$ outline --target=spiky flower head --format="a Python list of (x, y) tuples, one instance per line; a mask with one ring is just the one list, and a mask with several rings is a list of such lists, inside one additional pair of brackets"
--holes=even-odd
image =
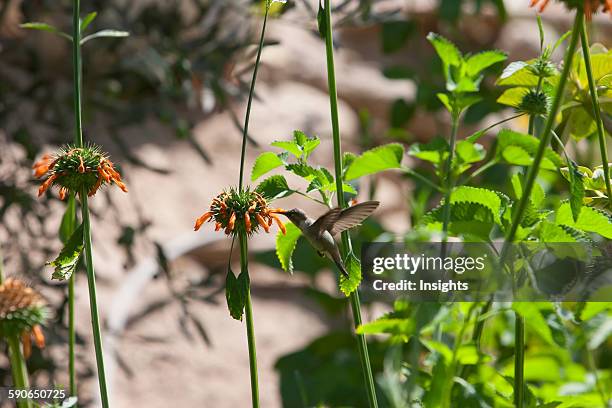
[(99, 146), (93, 145), (79, 148), (68, 145), (62, 148), (54, 155), (46, 154), (37, 162), (33, 165), (34, 175), (37, 179), (49, 175), (39, 188), (38, 195), (40, 196), (54, 185), (60, 186), (59, 195), (60, 199), (64, 199), (68, 192), (79, 193), (85, 189), (89, 196), (93, 196), (102, 185), (115, 183), (124, 193), (128, 191), (119, 174), (115, 169), (107, 154), (102, 151)]
[(45, 339), (40, 326), (44, 324), (48, 315), (48, 311), (45, 303), (41, 295), (18, 279), (8, 278), (0, 286), (0, 338), (17, 335), (21, 337), (22, 342), (26, 358), (31, 354), (31, 339), (33, 338), (37, 346), (42, 349), (45, 345)]
[(274, 221), (284, 235), (286, 231), (284, 224), (276, 214), (285, 211), (281, 209), (272, 209), (268, 207), (267, 200), (259, 193), (246, 188), (241, 193), (238, 189), (230, 188), (229, 191), (224, 191), (212, 200), (209, 210), (196, 220), (194, 230), (198, 231), (205, 222), (215, 221), (215, 231), (224, 230), (225, 234), (235, 236), (242, 232), (250, 235), (257, 232), (261, 226), (267, 234), (269, 231)]
[(517, 106), (517, 111), (522, 113), (526, 113), (530, 115), (538, 115), (543, 116), (547, 114), (549, 110), (550, 106), (550, 97), (543, 92), (534, 90), (529, 90), (523, 97), (522, 102)]
[[(612, 14), (612, 0), (559, 0), (562, 4), (563, 2), (568, 9), (582, 9), (587, 19), (590, 20), (595, 13), (603, 6), (603, 11)], [(530, 7), (539, 6), (539, 12), (543, 12), (551, 0), (531, 0)]]

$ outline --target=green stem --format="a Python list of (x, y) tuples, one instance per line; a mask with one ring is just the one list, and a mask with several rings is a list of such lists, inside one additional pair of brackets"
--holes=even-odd
[(583, 20), (580, 32), (584, 62), (587, 75), (594, 117), (596, 122), (601, 156), (604, 173), (604, 177), (608, 198), (608, 199), (612, 205), (612, 188), (610, 180), (610, 174), (607, 154), (606, 137), (601, 116), (601, 113), (596, 85), (592, 70), (592, 65), (587, 31), (585, 23)]
[(523, 408), (524, 404), (524, 392), (525, 388), (524, 379), (524, 365), (525, 343), (525, 324), (524, 317), (517, 312), (515, 314), (516, 318), (515, 325), (515, 356), (514, 379), (514, 403), (516, 408)]
[[(324, 0), (325, 22), (325, 37), (326, 49), (327, 71), (333, 139), (336, 191), (338, 207), (344, 208), (345, 204), (343, 192), (341, 145), (339, 122), (338, 103), (333, 48), (333, 35), (330, 0)], [(378, 406), (374, 382), (365, 335), (358, 334), (357, 339), (359, 352), (369, 405), (372, 408), (377, 408)], [(351, 306), (355, 327), (358, 327), (362, 322), (360, 300), (356, 289), (350, 296)], [(341, 235), (341, 251), (344, 259), (351, 250), (350, 236), (345, 230)]]
[(102, 407), (107, 408), (109, 407), (108, 395), (104, 365), (104, 361), (102, 347), (102, 341), (97, 302), (95, 275), (93, 263), (90, 217), (87, 199), (87, 189), (83, 188), (80, 195), (83, 224), (84, 240), (85, 245), (84, 252), (89, 291), (89, 298), (94, 343), (97, 367), (98, 378)]
[[(255, 335), (254, 331), (253, 314), (250, 290), (250, 283), (249, 285), (245, 308), (245, 313), (246, 321), (249, 356), (251, 385), (252, 403), (253, 408), (259, 407), (258, 375), (257, 368), (257, 361)], [(244, 273), (248, 275), (248, 246), (246, 234), (240, 233), (239, 237), (241, 264), (241, 274)]]
[(522, 222), (523, 216), (529, 202), (532, 190), (545, 152), (550, 143), (555, 120), (563, 99), (565, 87), (569, 76), (572, 63), (583, 21), (583, 13), (579, 10), (576, 15), (569, 46), (565, 54), (563, 69), (557, 87), (554, 99), (543, 130), (538, 148), (534, 157), (533, 163), (529, 170), (525, 184), (523, 193), (519, 201), (508, 233), (500, 255), (500, 265), (504, 265), (510, 249), (511, 244), (514, 242), (518, 228)]
[(243, 138), (241, 150), (240, 172), (239, 179), (239, 191), (242, 191), (243, 187), (244, 168), (245, 162), (246, 146), (249, 128), (251, 110), (255, 87), (257, 77), (265, 38), (265, 34), (270, 6), (270, 0), (266, 0), (266, 5), (263, 24), (254, 68), (252, 79), (250, 86), (243, 130)]
[[(74, 121), (74, 143), (76, 147), (83, 147), (82, 112), (82, 67), (80, 13), (80, 0), (73, 0), (72, 52), (73, 72), (73, 99)], [(75, 298), (74, 300), (75, 273), (73, 273), (69, 280), (68, 296), (69, 320), (69, 370), (70, 396), (77, 396), (75, 357), (75, 342), (76, 338), (75, 325)], [(77, 222), (75, 193), (72, 193), (69, 200), (69, 211), (71, 211), (73, 223), (70, 229), (70, 234), (75, 230)]]
[(452, 121), (450, 138), (449, 143), (449, 156), (447, 160), (444, 173), (446, 177), (445, 195), (443, 212), (442, 239), (442, 257), (446, 252), (446, 244), (448, 240), (448, 228), (450, 223), (451, 211), (451, 198), (454, 185), (454, 180), (452, 176), (452, 163), (454, 158), (456, 141), (459, 122), (459, 113), (452, 113)]
[[(15, 389), (22, 390), (29, 390), (29, 383), (26, 363), (22, 353), (19, 339), (17, 335), (12, 335), (7, 338), (9, 347), (9, 351), (13, 380)], [(33, 403), (28, 399), (17, 401), (17, 408), (31, 408)]]
[(437, 185), (426, 177), (422, 175), (414, 170), (409, 168), (402, 168), (402, 169), (406, 174), (415, 178), (427, 185), (433, 189), (438, 191), (441, 192), (443, 191), (441, 187)]

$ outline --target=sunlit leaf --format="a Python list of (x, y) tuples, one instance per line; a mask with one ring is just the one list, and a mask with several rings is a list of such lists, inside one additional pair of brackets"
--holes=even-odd
[(340, 273), (340, 289), (347, 297), (358, 288), (360, 284), (362, 279), (361, 264), (360, 262), (353, 253), (350, 253), (345, 261), (345, 265), (346, 269), (349, 274), (349, 277), (347, 277)]
[(292, 254), (295, 249), (297, 242), (301, 235), (300, 229), (292, 223), (286, 223), (286, 235), (279, 231), (276, 237), (276, 254), (283, 270), (290, 273), (293, 273), (293, 269)]
[(99, 38), (121, 38), (130, 36), (129, 32), (109, 29), (105, 29), (94, 33), (85, 37), (81, 41), (81, 46), (92, 40)]
[(257, 186), (256, 191), (263, 195), (266, 199), (271, 200), (282, 198), (291, 195), (294, 191), (290, 189), (290, 188), (284, 176), (280, 175), (275, 175), (265, 179)]
[(283, 165), (284, 165), (283, 160), (276, 154), (271, 152), (264, 152), (257, 157), (253, 166), (251, 173), (251, 180), (254, 181), (263, 175), (270, 171)]
[(55, 268), (51, 278), (62, 281), (68, 279), (76, 269), (80, 257), (83, 251), (84, 243), (84, 234), (83, 225), (80, 225), (73, 233), (59, 254), (54, 260), (47, 263), (49, 265)]
[(353, 160), (346, 173), (345, 180), (352, 180), (364, 176), (374, 174), (386, 170), (400, 168), (402, 159), (404, 154), (404, 149), (402, 145), (397, 143), (390, 143), (367, 151)]

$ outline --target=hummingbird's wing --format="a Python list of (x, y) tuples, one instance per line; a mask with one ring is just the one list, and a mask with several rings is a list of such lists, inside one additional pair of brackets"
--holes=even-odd
[(379, 201), (367, 201), (342, 210), (339, 208), (332, 209), (318, 219), (311, 227), (317, 234), (321, 234), (325, 231), (329, 231), (333, 236), (341, 232), (354, 227), (358, 225), (370, 215), (379, 205)]

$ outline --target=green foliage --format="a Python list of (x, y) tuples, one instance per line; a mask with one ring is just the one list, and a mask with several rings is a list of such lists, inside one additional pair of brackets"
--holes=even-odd
[[(496, 153), (498, 160), (506, 162), (510, 164), (522, 166), (528, 166), (532, 164), (534, 157), (539, 145), (539, 140), (535, 137), (530, 135), (524, 134), (507, 129), (503, 129), (498, 135), (497, 139), (498, 143)], [(555, 171), (563, 165), (561, 157), (550, 148), (546, 148), (545, 154), (540, 166), (543, 169)]]
[(594, 232), (608, 239), (612, 239), (612, 216), (604, 211), (590, 207), (583, 207), (576, 221), (574, 220), (570, 203), (566, 202), (559, 206), (556, 212), (555, 222), (560, 225), (564, 225), (578, 229), (587, 232)]
[(54, 271), (51, 278), (62, 281), (69, 279), (76, 269), (84, 247), (84, 229), (82, 223), (72, 234), (59, 254), (54, 260), (46, 264), (54, 267)]
[(275, 175), (265, 179), (257, 186), (256, 191), (269, 200), (273, 200), (282, 198), (291, 195), (294, 191), (290, 189), (286, 180), (284, 176), (280, 175)]
[(358, 288), (360, 284), (362, 279), (361, 264), (358, 258), (351, 252), (348, 255), (344, 262), (346, 269), (349, 274), (349, 277), (347, 277), (340, 273), (340, 289), (347, 297)]
[(345, 180), (351, 180), (359, 178), (363, 176), (377, 173), (391, 169), (397, 169), (401, 167), (401, 162), (404, 154), (404, 150), (403, 146), (397, 143), (391, 143), (366, 151), (361, 155), (353, 159), (345, 174)]
[(293, 273), (293, 265), (292, 256), (296, 246), (297, 242), (301, 236), (301, 232), (299, 228), (292, 223), (286, 223), (286, 234), (278, 233), (276, 237), (276, 254), (283, 270), (290, 273)]
[(274, 169), (284, 165), (284, 161), (282, 155), (278, 155), (271, 152), (264, 152), (258, 156), (255, 162), (251, 172), (251, 180), (254, 181), (263, 175)]
[(248, 296), (249, 286), (250, 288), (250, 279), (247, 271), (242, 271), (237, 278), (233, 271), (228, 267), (225, 290), (226, 294), (226, 300), (231, 317), (242, 322), (242, 319)]

